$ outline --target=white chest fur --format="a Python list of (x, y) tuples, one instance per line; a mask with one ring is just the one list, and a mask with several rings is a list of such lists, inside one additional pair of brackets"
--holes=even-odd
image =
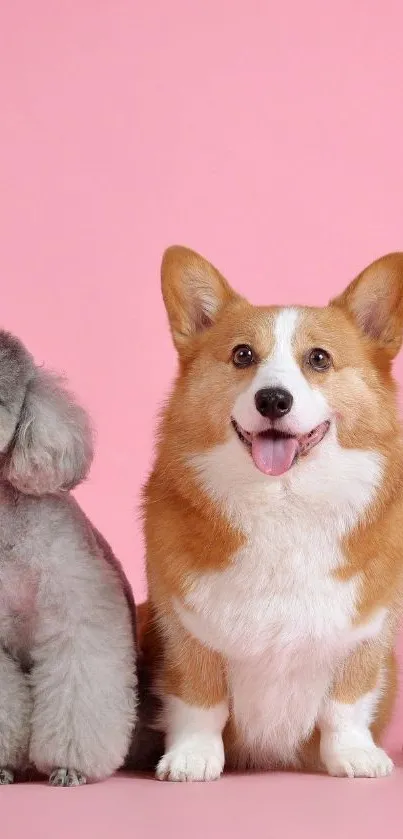
[(260, 657), (269, 650), (276, 655), (307, 642), (320, 644), (324, 650), (330, 645), (333, 650), (343, 645), (354, 614), (357, 585), (356, 579), (347, 583), (338, 581), (331, 572), (341, 565), (342, 559), (339, 547), (331, 542), (319, 524), (310, 538), (290, 522), (288, 530), (279, 544), (272, 527), (262, 525), (248, 540), (246, 545), (233, 558), (232, 563), (225, 571), (205, 574), (194, 581), (186, 599), (185, 610), (179, 606), (183, 622), (202, 642), (212, 647), (229, 658), (242, 661), (251, 657)]
[[(229, 517), (245, 534), (245, 543), (224, 572), (208, 573), (193, 580), (185, 603), (175, 605), (185, 627), (202, 642), (223, 654), (228, 668), (232, 712), (240, 738), (253, 752), (265, 753), (267, 762), (289, 762), (295, 758), (298, 745), (311, 733), (321, 702), (325, 696), (337, 664), (359, 641), (379, 633), (385, 615), (380, 613), (364, 628), (353, 625), (361, 579), (357, 576), (346, 583), (336, 578), (334, 573), (343, 564), (341, 537), (357, 519), (368, 504), (380, 476), (380, 464), (375, 456), (361, 452), (343, 452), (336, 470), (344, 469), (350, 480), (341, 481), (322, 463), (316, 463), (315, 492), (307, 493), (311, 482), (313, 487), (312, 462), (304, 466), (304, 495), (298, 491), (302, 476), (296, 472), (285, 488), (284, 483), (250, 482), (248, 471), (242, 476), (242, 483), (232, 474), (228, 491), (228, 471), (224, 494), (219, 490), (222, 485), (223, 457), (231, 455), (222, 446), (217, 465), (212, 451), (198, 463), (205, 487), (220, 501)], [(352, 471), (360, 476), (352, 487)], [(335, 441), (326, 442), (330, 455)]]

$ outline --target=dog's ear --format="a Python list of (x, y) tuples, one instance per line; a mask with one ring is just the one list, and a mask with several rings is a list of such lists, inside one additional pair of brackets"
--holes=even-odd
[(341, 295), (332, 301), (331, 305), (341, 308), (351, 317), (362, 332), (373, 341), (386, 357), (391, 361), (397, 354), (401, 348), (403, 337), (403, 253), (391, 253), (379, 259), (368, 266), (347, 288)]
[(13, 437), (21, 411), (28, 383), (35, 369), (33, 359), (19, 339), (4, 330), (0, 330), (0, 454), (0, 465), (4, 460), (4, 453), (8, 451), (10, 443)]
[(180, 246), (172, 246), (164, 252), (161, 269), (162, 293), (169, 319), (174, 344), (180, 354), (186, 355), (193, 338), (211, 326), (227, 303), (238, 297), (216, 268), (194, 251)]
[(27, 385), (18, 422), (6, 456), (3, 472), (4, 477), (17, 489), (25, 494), (40, 495), (75, 488), (86, 476), (93, 458), (92, 435), (88, 417), (84, 411), (64, 387), (60, 379), (51, 373), (34, 367), (34, 373)]

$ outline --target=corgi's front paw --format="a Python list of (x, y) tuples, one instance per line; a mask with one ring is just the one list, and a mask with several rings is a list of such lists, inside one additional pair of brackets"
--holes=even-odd
[(159, 780), (180, 781), (210, 781), (218, 779), (222, 774), (224, 766), (224, 753), (222, 741), (212, 739), (207, 742), (198, 741), (193, 737), (191, 742), (178, 744), (165, 753), (157, 767), (156, 776)]
[(214, 755), (207, 756), (196, 752), (190, 752), (182, 750), (175, 750), (166, 753), (157, 766), (156, 775), (159, 780), (180, 781), (209, 781), (218, 779), (222, 773), (223, 769), (223, 764), (221, 760)]
[(384, 750), (373, 745), (364, 748), (355, 746), (350, 748), (335, 748), (327, 750), (322, 756), (324, 762), (327, 770), (330, 775), (340, 777), (347, 777), (351, 778), (355, 777), (378, 778), (390, 775), (394, 767), (393, 763)]

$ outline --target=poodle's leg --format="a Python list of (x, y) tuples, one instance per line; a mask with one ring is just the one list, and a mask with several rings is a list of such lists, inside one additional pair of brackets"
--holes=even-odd
[(28, 762), (28, 756), (32, 702), (27, 679), (17, 662), (13, 660), (9, 654), (0, 647), (0, 785), (13, 783), (15, 770), (25, 768)]
[(30, 750), (30, 758), (39, 771), (49, 774), (51, 785), (70, 786), (105, 778), (122, 766), (128, 749), (135, 718), (135, 651), (129, 612), (123, 593), (117, 590), (116, 582), (112, 580), (105, 586), (95, 586), (86, 592), (85, 584), (69, 608), (49, 615), (46, 608), (42, 610), (40, 623), (32, 652), (33, 666), (31, 674), (32, 695), (34, 701)]

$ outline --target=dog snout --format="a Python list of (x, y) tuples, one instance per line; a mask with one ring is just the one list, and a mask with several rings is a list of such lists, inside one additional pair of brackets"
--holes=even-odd
[(255, 404), (257, 409), (262, 416), (269, 419), (274, 420), (281, 418), (290, 412), (293, 402), (293, 398), (290, 392), (281, 388), (276, 387), (274, 388), (264, 388), (259, 390), (255, 395)]

